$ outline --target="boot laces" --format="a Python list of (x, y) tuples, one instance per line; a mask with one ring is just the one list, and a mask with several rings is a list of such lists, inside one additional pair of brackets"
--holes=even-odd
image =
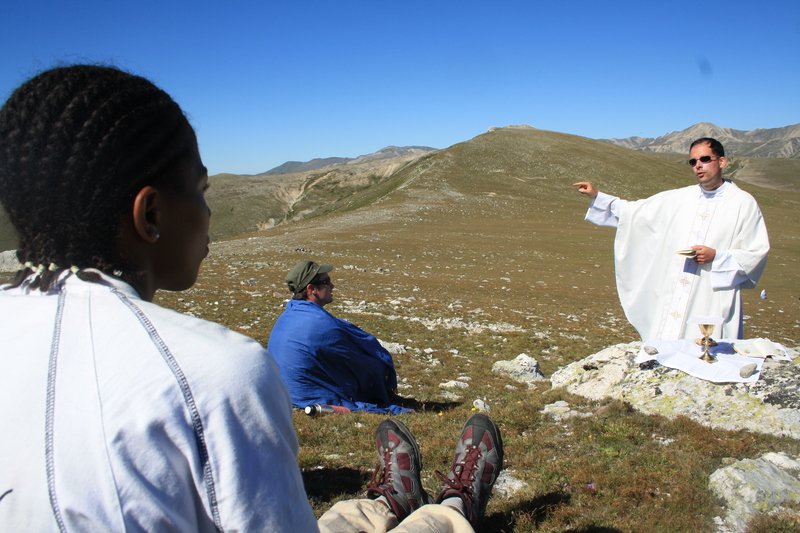
[(370, 489), (385, 495), (386, 492), (393, 493), (392, 476), (392, 457), (393, 453), (389, 448), (383, 449), (383, 460), (384, 466), (382, 469), (380, 463), (376, 466), (369, 488)]
[(453, 479), (437, 470), (436, 474), (443, 483), (452, 490), (462, 494), (467, 494), (471, 500), (474, 492), (475, 473), (478, 466), (478, 462), (482, 455), (480, 448), (472, 445), (467, 445), (464, 460), (453, 465)]

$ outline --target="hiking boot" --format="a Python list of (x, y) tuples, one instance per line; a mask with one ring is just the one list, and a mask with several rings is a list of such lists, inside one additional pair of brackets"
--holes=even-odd
[(452, 466), (446, 476), (437, 470), (436, 474), (445, 485), (435, 501), (439, 503), (448, 498), (457, 497), (461, 499), (464, 506), (465, 516), (474, 527), (483, 516), (494, 483), (503, 467), (503, 445), (499, 429), (485, 414), (479, 413), (472, 416), (465, 424), (456, 447), (455, 457)]
[(401, 521), (412, 512), (430, 501), (428, 494), (423, 489), (420, 476), (421, 460), (418, 444), (408, 428), (399, 421), (385, 419), (376, 430), (376, 439), (379, 461), (368, 489), (367, 496), (374, 499), (384, 495), (397, 519)]

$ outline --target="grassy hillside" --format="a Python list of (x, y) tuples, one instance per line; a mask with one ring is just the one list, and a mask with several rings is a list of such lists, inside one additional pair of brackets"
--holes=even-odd
[(787, 191), (797, 191), (800, 184), (800, 160), (796, 159), (733, 158), (729, 167), (728, 175), (733, 178), (764, 187)]
[[(538, 359), (546, 375), (609, 345), (636, 339), (619, 306), (613, 279), (612, 230), (583, 222), (587, 201), (570, 186), (575, 180), (591, 180), (609, 192), (632, 198), (691, 183), (694, 179), (684, 157), (636, 152), (579, 137), (529, 129), (499, 129), (415, 161), (341, 200), (334, 182), (318, 189), (318, 200), (301, 200), (295, 209), (317, 208), (331, 202), (348, 209), (251, 233), (247, 238), (215, 243), (195, 288), (178, 294), (159, 293), (158, 302), (216, 321), (265, 342), (287, 294), (282, 278), (296, 261), (307, 258), (333, 263), (336, 300), (327, 308), (387, 340), (407, 346), (395, 359), (401, 383), (400, 393), (416, 402), (422, 411), (402, 418), (420, 440), (424, 461), (424, 485), (433, 493), (439, 487), (431, 471), (448, 467), (453, 442), (475, 398), (485, 398), (504, 433), (508, 471), (528, 484), (516, 497), (492, 499), (481, 531), (705, 531), (713, 529), (712, 518), (721, 512), (707, 488), (707, 477), (729, 457), (741, 459), (772, 450), (800, 454), (800, 443), (791, 439), (707, 429), (684, 419), (673, 421), (636, 414), (620, 402), (592, 402), (550, 389), (546, 383), (529, 389), (491, 372), (492, 363), (526, 353)], [(794, 222), (800, 207), (800, 194), (741, 183), (761, 204), (770, 232), (773, 249), (761, 285), (770, 295), (762, 301), (754, 290), (745, 293), (746, 333), (797, 346), (800, 323), (800, 235)], [(362, 495), (374, 463), (373, 432), (382, 416), (361, 414), (314, 419), (295, 414), (301, 448), (300, 459), (312, 503), (320, 513), (338, 499)], [(544, 405), (560, 399), (595, 416), (556, 423), (539, 413)], [(469, 387), (455, 399), (438, 385), (461, 375), (469, 378)], [(763, 521), (761, 532), (792, 524)], [(235, 209), (248, 209), (244, 194)]]
[(330, 212), (345, 211), (368, 204), (392, 188), (393, 176), (399, 169), (419, 159), (419, 155), (409, 154), (389, 159), (372, 160), (341, 165), (328, 169), (290, 174), (263, 174), (252, 176), (221, 174), (210, 177), (210, 187), (207, 197), (213, 213), (210, 232), (213, 240), (225, 239), (292, 221), (319, 216)]

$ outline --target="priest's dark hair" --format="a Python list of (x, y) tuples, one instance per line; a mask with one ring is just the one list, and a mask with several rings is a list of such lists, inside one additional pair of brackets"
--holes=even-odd
[(690, 146), (690, 151), (695, 145), (704, 144), (708, 144), (713, 154), (718, 157), (725, 157), (725, 153), (724, 148), (721, 142), (713, 138), (708, 137), (704, 137), (696, 140), (692, 142)]
[(181, 109), (168, 94), (146, 79), (112, 67), (92, 65), (74, 65), (45, 70), (17, 88), (0, 110), (0, 200), (18, 235), (17, 259), (25, 265), (17, 274), (11, 286), (17, 286), (38, 267), (40, 274), (34, 282), (41, 290), (48, 289), (65, 267), (94, 268), (109, 274), (122, 271), (128, 266), (116, 243), (124, 216), (130, 212), (136, 193), (145, 185), (169, 184), (181, 159), (196, 149), (195, 133)]

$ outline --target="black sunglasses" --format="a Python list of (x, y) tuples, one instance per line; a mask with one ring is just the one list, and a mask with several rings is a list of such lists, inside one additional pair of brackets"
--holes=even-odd
[(693, 167), (697, 164), (698, 161), (704, 164), (708, 163), (715, 160), (719, 159), (720, 158), (716, 158), (716, 159), (711, 156), (705, 155), (707, 156), (702, 156), (696, 159), (692, 158), (688, 160), (688, 164)]
[(311, 283), (312, 285), (319, 286), (323, 286), (330, 285), (331, 283), (331, 279), (332, 278), (328, 277), (323, 279), (319, 279), (316, 281)]

